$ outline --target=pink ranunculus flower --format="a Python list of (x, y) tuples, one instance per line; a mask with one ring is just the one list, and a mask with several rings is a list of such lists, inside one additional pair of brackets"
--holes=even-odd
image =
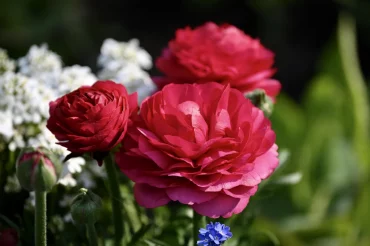
[(169, 42), (168, 47), (163, 50), (162, 54), (156, 61), (156, 67), (166, 75), (154, 79), (159, 88), (170, 83), (203, 83), (213, 81), (218, 82), (223, 84), (230, 83), (231, 87), (239, 90), (244, 93), (250, 92), (256, 89), (263, 89), (274, 101), (281, 88), (279, 81), (271, 78), (274, 74), (276, 70), (272, 68), (274, 61), (274, 53), (263, 46), (259, 40), (252, 38), (236, 27), (231, 25), (223, 25), (219, 26), (211, 22), (209, 22), (194, 29), (186, 28), (177, 30), (175, 38)]
[(203, 84), (170, 84), (144, 101), (141, 106), (140, 114), (135, 123), (129, 128), (121, 150), (116, 155), (116, 161), (122, 172), (135, 182), (134, 193), (136, 199), (139, 204), (147, 208), (152, 208), (164, 205), (171, 201), (177, 201), (190, 206), (199, 214), (214, 218), (221, 216), (226, 218), (241, 212), (247, 205), (251, 196), (255, 194), (258, 184), (269, 176), (278, 165), (277, 148), (275, 141), (275, 134), (271, 128), (270, 122), (264, 115), (262, 111), (252, 105), (250, 101), (245, 99), (240, 91), (214, 82)]

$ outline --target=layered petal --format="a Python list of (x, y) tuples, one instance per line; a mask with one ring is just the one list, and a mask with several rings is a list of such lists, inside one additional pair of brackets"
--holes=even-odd
[(212, 218), (218, 218), (221, 216), (226, 218), (231, 216), (232, 214), (239, 213), (245, 208), (249, 200), (245, 202), (246, 198), (245, 200), (244, 198), (242, 203), (242, 199), (236, 198), (231, 197), (224, 194), (219, 194), (219, 195), (214, 198), (214, 199), (201, 203), (192, 205), (191, 207), (198, 213), (205, 216)]
[(47, 127), (56, 137), (60, 141), (59, 144), (65, 147), (70, 151), (74, 153), (97, 152), (105, 152), (110, 150), (121, 142), (126, 132), (130, 115), (137, 115), (138, 108), (136, 103), (137, 98), (136, 94), (128, 95), (126, 89), (123, 85), (115, 83), (111, 81), (98, 81), (91, 86), (84, 86), (50, 103), (50, 117), (47, 123)]
[(211, 22), (209, 22), (194, 29), (188, 27), (177, 30), (174, 39), (169, 42), (168, 47), (162, 50), (162, 54), (156, 61), (157, 68), (164, 73), (164, 77), (156, 77), (154, 80), (160, 90), (166, 85), (172, 83), (182, 84), (185, 83), (205, 83), (211, 81), (216, 81), (222, 84), (228, 84), (244, 93), (252, 91), (255, 89), (263, 89), (274, 100), (280, 90), (280, 84), (277, 80), (271, 79), (277, 70), (273, 68), (274, 60), (274, 53), (262, 45), (258, 39), (254, 39), (247, 35), (242, 31), (234, 26), (230, 25), (225, 25), (219, 26)]
[(191, 206), (197, 213), (214, 218), (221, 217), (229, 217), (240, 212), (247, 206), (250, 197), (255, 194), (259, 183), (270, 175), (278, 164), (277, 149), (275, 142), (275, 135), (271, 128), (271, 123), (265, 117), (262, 111), (252, 105), (249, 100), (245, 99), (241, 92), (226, 85), (214, 82), (200, 84), (170, 84), (144, 101), (141, 106), (140, 114), (134, 124), (128, 128), (128, 136), (124, 139), (121, 151), (116, 154), (116, 161), (122, 172), (135, 182), (135, 196), (140, 205), (150, 208), (164, 205), (169, 201), (176, 201)]
[(170, 201), (170, 199), (167, 195), (165, 190), (153, 187), (146, 184), (142, 184), (138, 183), (140, 184), (135, 184), (134, 189), (134, 194), (135, 198), (139, 205), (140, 205), (147, 208), (153, 208), (165, 205), (166, 204)]

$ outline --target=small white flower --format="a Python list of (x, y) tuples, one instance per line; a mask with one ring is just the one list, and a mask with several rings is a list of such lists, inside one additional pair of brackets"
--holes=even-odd
[(71, 213), (70, 212), (66, 214), (63, 218), (64, 221), (67, 222), (72, 222), (73, 221)]
[(96, 76), (92, 73), (90, 68), (88, 67), (81, 66), (77, 65), (76, 65), (69, 67), (65, 67), (60, 75), (58, 85), (58, 92), (59, 96), (61, 96), (65, 94), (75, 90), (82, 86), (89, 86), (96, 82), (97, 80)]
[(85, 159), (81, 157), (76, 157), (68, 160), (68, 161), (64, 164), (68, 166), (68, 169), (70, 173), (80, 173), (82, 170), (82, 166), (86, 165), (85, 164)]
[(60, 207), (69, 207), (71, 204), (74, 198), (73, 196), (66, 194), (65, 194), (59, 202)]
[(62, 62), (60, 56), (53, 52), (49, 50), (47, 44), (43, 44), (39, 46), (35, 45), (31, 46), (31, 47), (26, 56), (21, 58), (18, 60), (19, 72), (30, 77), (32, 77), (49, 84), (51, 86), (56, 84), (56, 79), (59, 75), (61, 71), (62, 67)]
[(93, 160), (88, 163), (88, 169), (94, 176), (103, 178), (107, 177), (106, 170), (105, 172), (105, 167), (104, 165), (102, 166), (97, 165), (97, 162), (94, 160)]
[(2, 136), (7, 141), (11, 140), (10, 139), (14, 134), (12, 119), (13, 116), (10, 110), (5, 110), (7, 111), (0, 111), (0, 137)]
[(25, 207), (25, 209), (29, 210), (33, 210), (33, 209), (35, 206), (35, 192), (33, 191), (31, 192), (29, 192), (29, 197), (26, 199), (24, 207)]
[(128, 64), (127, 66), (123, 67), (117, 71), (115, 77), (118, 83), (119, 82), (120, 82), (124, 84), (131, 89), (133, 89), (137, 87), (141, 84), (145, 84), (150, 85), (152, 82), (148, 73), (143, 70), (138, 66), (134, 64)]
[(8, 146), (9, 150), (14, 151), (18, 148), (24, 148), (26, 145), (24, 138), (18, 130), (14, 131), (14, 135), (12, 137), (12, 141), (8, 143), (10, 144)]
[(21, 117), (21, 119), (16, 120), (15, 124), (21, 124), (24, 122), (35, 123), (39, 123), (40, 118), (48, 118), (48, 105), (49, 101), (55, 98), (54, 92), (35, 79), (30, 78), (23, 75), (11, 72), (5, 72), (0, 78), (0, 109), (7, 109), (11, 111), (13, 115)]
[(9, 176), (8, 175), (6, 184), (4, 188), (5, 192), (9, 193), (13, 192), (17, 192), (21, 191), (21, 187), (17, 177), (14, 173), (14, 175)]
[(13, 152), (16, 150), (17, 146), (15, 142), (10, 142), (8, 145), (8, 149)]
[(152, 59), (149, 53), (145, 50), (139, 47), (139, 41), (136, 39), (132, 39), (127, 42), (119, 42), (113, 39), (109, 38), (104, 41), (101, 49), (101, 53), (98, 59), (98, 65), (106, 68), (110, 70), (115, 70), (128, 64), (135, 64), (145, 69), (151, 69), (152, 65)]
[[(6, 72), (0, 76), (0, 118), (4, 119), (1, 124), (2, 124), (0, 135), (9, 143), (9, 148), (13, 150), (25, 147), (27, 140), (36, 136), (42, 129), (38, 128), (46, 121), (49, 115), (49, 102), (56, 97), (53, 91), (36, 80), (14, 72)], [(10, 125), (8, 117), (12, 120)], [(6, 134), (2, 133), (6, 131)]]
[(96, 183), (93, 176), (90, 172), (83, 172), (79, 175), (78, 180), (78, 182), (81, 183), (81, 186), (86, 188), (89, 189), (94, 188), (96, 185)]
[(0, 75), (5, 72), (10, 71), (14, 71), (15, 69), (15, 62), (13, 60), (9, 59), (8, 55), (6, 50), (0, 48)]
[(146, 98), (154, 93), (157, 89), (157, 88), (153, 82), (152, 84), (148, 85), (147, 84), (143, 84), (139, 87), (138, 87), (136, 91), (138, 95), (138, 100), (140, 104), (145, 98)]
[(72, 175), (73, 174), (69, 173), (67, 174), (58, 180), (58, 184), (60, 184), (67, 187), (75, 187), (77, 185), (77, 181), (76, 180)]
[(152, 59), (149, 53), (143, 49), (139, 47), (139, 42), (137, 39), (133, 39), (127, 42), (119, 42), (113, 39), (106, 39), (101, 48), (101, 53), (98, 59), (98, 65), (102, 68), (98, 74), (98, 78), (106, 80), (112, 80), (125, 86), (129, 93), (138, 92), (138, 98), (140, 103), (145, 98), (155, 91), (156, 88), (148, 73), (143, 69), (150, 69), (152, 66)]
[(127, 65), (115, 70), (111, 70), (107, 68), (102, 69), (99, 74), (99, 78), (103, 79), (112, 80), (116, 82), (124, 85), (129, 93), (138, 92), (138, 99), (139, 103), (152, 94), (156, 89), (155, 85), (151, 79), (148, 73), (143, 70), (135, 64), (125, 64)]

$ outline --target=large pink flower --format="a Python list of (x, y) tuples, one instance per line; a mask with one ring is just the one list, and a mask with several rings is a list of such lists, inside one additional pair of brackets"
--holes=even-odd
[(246, 100), (241, 92), (218, 83), (211, 82), (204, 84), (173, 84), (165, 86), (162, 91), (158, 92), (144, 101), (141, 106), (141, 111), (137, 122), (129, 128), (122, 149), (116, 156), (116, 160), (122, 172), (135, 182), (134, 193), (138, 203), (147, 208), (153, 208), (167, 204), (171, 200), (190, 205), (199, 214), (215, 218), (220, 216), (227, 217), (241, 212), (247, 205), (250, 198), (257, 190), (257, 185), (271, 174), (278, 164), (277, 149), (275, 142), (275, 135), (271, 128), (269, 120), (265, 118), (263, 112)]
[(272, 67), (274, 60), (274, 54), (263, 46), (258, 40), (252, 38), (239, 29), (234, 26), (228, 25), (218, 26), (211, 22), (207, 23), (194, 29), (187, 28), (177, 30), (175, 39), (170, 41), (168, 47), (164, 49), (162, 55), (156, 61), (157, 68), (165, 74), (165, 77), (155, 78), (155, 81), (160, 88), (169, 83), (202, 83), (214, 81), (224, 84), (230, 83), (231, 87), (235, 88), (245, 93), (250, 92), (256, 89), (264, 89), (268, 95), (274, 99), (279, 92), (281, 87), (280, 83), (276, 80), (271, 78), (275, 71)]

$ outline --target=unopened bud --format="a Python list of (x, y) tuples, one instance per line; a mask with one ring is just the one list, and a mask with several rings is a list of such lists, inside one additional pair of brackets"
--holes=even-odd
[(16, 166), (17, 168), (16, 172), (19, 182), (23, 188), (29, 191), (33, 191), (37, 189), (39, 191), (43, 191), (47, 192), (51, 190), (57, 181), (60, 168), (57, 158), (54, 157), (52, 153), (47, 151), (40, 148), (35, 149), (26, 149), (19, 155)]
[(71, 210), (72, 217), (75, 223), (78, 224), (94, 224), (98, 219), (99, 218), (102, 206), (102, 202), (101, 198), (92, 192), (84, 188), (81, 188), (78, 195), (75, 197), (72, 203)]
[(273, 108), (273, 102), (271, 98), (267, 95), (266, 95), (265, 91), (260, 89), (257, 89), (253, 91), (245, 94), (245, 97), (249, 99), (253, 104), (254, 105), (263, 111), (266, 117), (268, 117), (272, 114)]

